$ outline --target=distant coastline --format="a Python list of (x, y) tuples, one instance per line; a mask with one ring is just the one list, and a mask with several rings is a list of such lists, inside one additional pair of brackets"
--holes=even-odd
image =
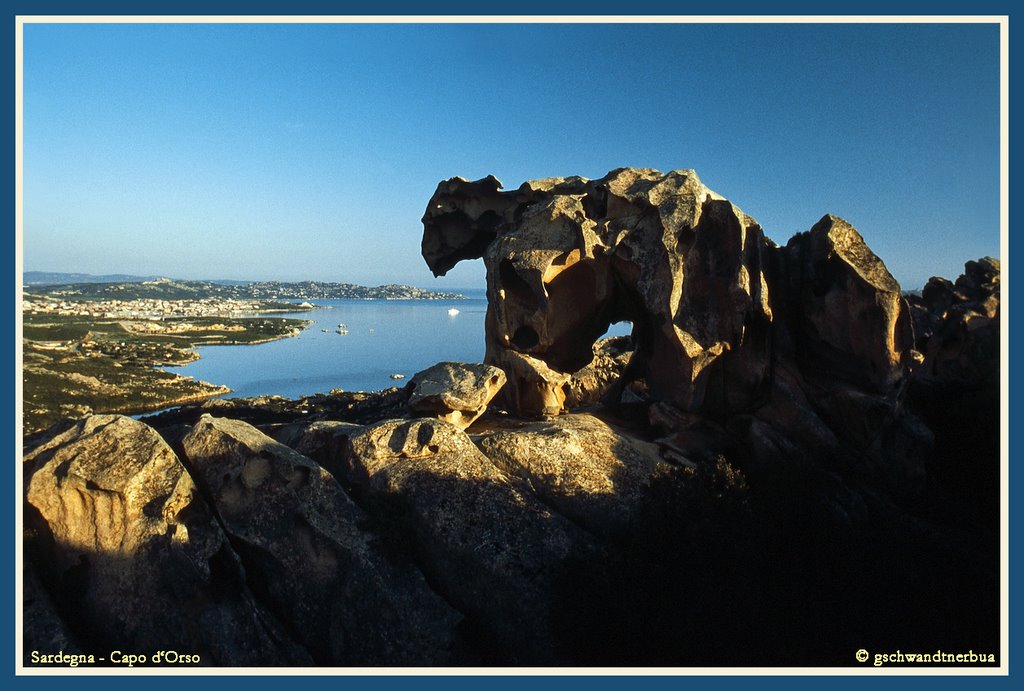
[[(118, 298), (92, 299), (72, 292), (74, 288), (53, 294), (24, 292), (22, 306), (22, 335), (23, 428), (26, 435), (43, 429), (59, 419), (94, 413), (139, 413), (202, 400), (230, 393), (230, 388), (177, 375), (161, 368), (183, 365), (200, 357), (194, 349), (202, 345), (255, 345), (298, 335), (313, 322), (307, 320), (264, 316), (268, 313), (298, 312), (315, 309), (313, 305), (258, 300), (222, 299), (195, 294), (185, 299), (140, 297), (130, 290), (114, 291)], [(95, 284), (102, 289), (123, 284)]]
[[(26, 433), (37, 432), (62, 417), (96, 413), (140, 413), (224, 395), (232, 390), (219, 384), (195, 380), (164, 370), (165, 366), (179, 366), (199, 358), (195, 348), (206, 345), (254, 345), (295, 336), (313, 322), (267, 315), (306, 312), (318, 309), (313, 300), (466, 300), (463, 294), (437, 292), (395, 284), (372, 287), (315, 281), (226, 283), (118, 276), (116, 281), (92, 281), (88, 275), (25, 272), (22, 296), (23, 337), (23, 408)], [(43, 278), (49, 283), (29, 283)]]
[(370, 286), (339, 282), (311, 281), (286, 282), (278, 281), (247, 281), (183, 280), (160, 277), (146, 277), (126, 275), (92, 276), (88, 274), (43, 272), (24, 272), (23, 277), (23, 291), (27, 294), (62, 298), (67, 300), (142, 299), (182, 300), (189, 299), (256, 300), (264, 301), (283, 300), (350, 299), (466, 299), (461, 293), (435, 291), (401, 284), (389, 284)]

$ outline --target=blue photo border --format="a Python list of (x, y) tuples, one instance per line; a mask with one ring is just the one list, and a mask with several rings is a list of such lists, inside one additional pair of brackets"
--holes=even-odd
[[(11, 224), (6, 232), (8, 253), (3, 255), (7, 281), (16, 281), (15, 232), (15, 17), (21, 15), (384, 15), (785, 15), (888, 15), (986, 15), (1010, 17), (1009, 76), (1009, 115), (1017, 111), (1016, 77), (1021, 74), (1019, 55), (1013, 40), (1013, 3), (1003, 0), (913, 2), (909, 0), (883, 2), (876, 0), (821, 2), (797, 1), (767, 3), (750, 0), (707, 2), (648, 0), (626, 3), (608, 1), (525, 0), (486, 3), (463, 0), (397, 0), (349, 2), (322, 0), (178, 0), (129, 1), (125, 0), (7, 0), (2, 72), (6, 81), (7, 107), (3, 110), (4, 146), (6, 151), (4, 211)], [(1020, 661), (1020, 640), (1013, 625), (1020, 620), (1020, 599), (1010, 596), (1009, 676), (717, 676), (713, 677), (581, 676), (548, 676), (375, 676), (371, 677), (291, 676), (302, 687), (346, 689), (388, 687), (455, 689), (536, 687), (601, 689), (608, 688), (682, 689), (738, 685), (793, 689), (887, 687), (942, 689), (975, 686), (1009, 688)], [(277, 688), (290, 677), (288, 670), (265, 676), (160, 677), (156, 676), (16, 676), (14, 597), (15, 580), (14, 557), (19, 546), (12, 533), (18, 502), (14, 499), (6, 512), (11, 522), (0, 534), (10, 566), (2, 570), (4, 626), (0, 638), (9, 654), (2, 681), (17, 688), (45, 688), (58, 684), (90, 689), (117, 686), (175, 687), (224, 680), (259, 688)], [(1013, 505), (1013, 497), (1020, 497), (1020, 476), (1013, 468), (1017, 445), (1015, 395), (1020, 385), (1020, 372), (1011, 365), (1019, 326), (1007, 315), (1010, 364), (1002, 374), (1009, 378), (1010, 536), (1009, 574), (1018, 574), (1020, 514)], [(14, 409), (15, 377), (21, 375), (15, 363), (3, 376), (6, 390), (12, 392), (3, 402), (7, 414), (0, 438), (7, 448), (17, 448)], [(2, 345), (13, 362), (17, 334), (13, 332), (19, 299), (4, 301), (3, 311), (10, 329)], [(1021, 185), (1012, 173), (1020, 145), (1011, 134), (1009, 155), (1011, 216)], [(1020, 303), (1022, 290), (1015, 279), (1010, 283), (1008, 303), (1011, 309)], [(3, 484), (8, 496), (21, 496), (11, 472)], [(1011, 225), (1008, 251), (1013, 264), (1020, 254)]]

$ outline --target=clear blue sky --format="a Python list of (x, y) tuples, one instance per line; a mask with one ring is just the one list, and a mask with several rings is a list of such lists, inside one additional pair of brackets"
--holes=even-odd
[(482, 286), (482, 262), (463, 263), (442, 279), (433, 279), (419, 255), (422, 212), (438, 181), (456, 175), (474, 179), (493, 173), (510, 188), (532, 178), (577, 174), (596, 179), (614, 167), (695, 168), (705, 183), (752, 215), (779, 244), (831, 212), (853, 223), (906, 289), (919, 287), (932, 275), (957, 276), (965, 260), (999, 253), (998, 27), (989, 25), (27, 25), (24, 36), (24, 265), (27, 270), (168, 275), (181, 278), (312, 279), (375, 284), (398, 282), (438, 288)]

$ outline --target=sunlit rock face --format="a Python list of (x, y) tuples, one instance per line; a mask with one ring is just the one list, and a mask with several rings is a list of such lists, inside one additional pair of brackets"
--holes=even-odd
[(632, 321), (635, 352), (628, 376), (645, 378), (651, 397), (688, 411), (719, 415), (753, 411), (762, 405), (772, 386), (772, 370), (782, 360), (814, 375), (819, 371), (883, 395), (903, 380), (913, 339), (908, 311), (898, 284), (849, 223), (828, 215), (782, 248), (767, 239), (756, 221), (709, 188), (690, 170), (617, 169), (599, 180), (556, 178), (525, 182), (518, 190), (502, 191), (494, 176), (473, 183), (456, 177), (440, 183), (424, 214), (423, 256), (435, 275), (442, 275), (461, 260), (483, 257), (487, 270), (486, 361), (504, 369), (509, 378), (500, 400), (510, 410), (524, 416), (554, 415), (562, 410), (571, 375), (591, 363), (594, 343), (614, 321)]
[(899, 284), (890, 274), (881, 259), (872, 253), (856, 230), (840, 218), (826, 214), (810, 231), (795, 235), (787, 245), (786, 281), (793, 301), (798, 307), (787, 324), (796, 335), (802, 349), (796, 354), (804, 371), (817, 370), (883, 394), (902, 380), (909, 364), (914, 338), (911, 316)]
[(488, 403), (503, 386), (507, 377), (502, 370), (493, 366), (473, 363), (442, 362), (416, 374), (409, 383), (410, 395), (408, 405), (411, 412), (416, 416), (433, 417), (444, 420), (462, 429), (466, 428), (486, 411)]
[(126, 416), (106, 415), (59, 423), (24, 456), (26, 536), (26, 553), (65, 622), (91, 650), (105, 646), (141, 652), (172, 648), (198, 653), (208, 665), (308, 664), (312, 661), (302, 649), (288, 641), (274, 617), (256, 599), (245, 581), (244, 571), (213, 511), (174, 452), (153, 429)]

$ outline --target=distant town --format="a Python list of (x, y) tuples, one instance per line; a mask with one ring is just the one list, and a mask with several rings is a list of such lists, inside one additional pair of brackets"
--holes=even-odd
[(294, 312), (315, 309), (308, 301), (298, 304), (266, 301), (208, 298), (189, 300), (171, 300), (153, 299), (81, 301), (62, 300), (40, 297), (27, 297), (22, 301), (23, 314), (36, 314), (123, 319), (161, 319), (183, 317), (234, 317), (271, 312)]
[(27, 272), (23, 277), (22, 308), (23, 363), (22, 368), (24, 431), (29, 434), (40, 431), (63, 417), (78, 417), (92, 413), (137, 413), (228, 394), (229, 388), (195, 380), (163, 369), (168, 366), (184, 364), (199, 357), (194, 347), (218, 344), (253, 344), (295, 336), (312, 322), (272, 315), (317, 309), (310, 301), (336, 299), (387, 300), (463, 300), (463, 295), (435, 292), (398, 284), (369, 287), (351, 284), (307, 281), (295, 283), (273, 282), (186, 281), (163, 278)]
[[(176, 280), (165, 278), (103, 282), (87, 281), (67, 282), (56, 280), (60, 274), (46, 274), (54, 283), (42, 284), (31, 281), (26, 274), (24, 290), (26, 298), (36, 303), (44, 298), (62, 303), (96, 301), (127, 302), (145, 300), (169, 301), (191, 300), (197, 302), (210, 299), (247, 301), (342, 299), (379, 299), (388, 300), (411, 299), (464, 299), (463, 295), (455, 293), (437, 292), (406, 285), (390, 284), (373, 287), (344, 283), (310, 281), (296, 282), (263, 281), (250, 283)], [(73, 274), (76, 279), (82, 274)]]

